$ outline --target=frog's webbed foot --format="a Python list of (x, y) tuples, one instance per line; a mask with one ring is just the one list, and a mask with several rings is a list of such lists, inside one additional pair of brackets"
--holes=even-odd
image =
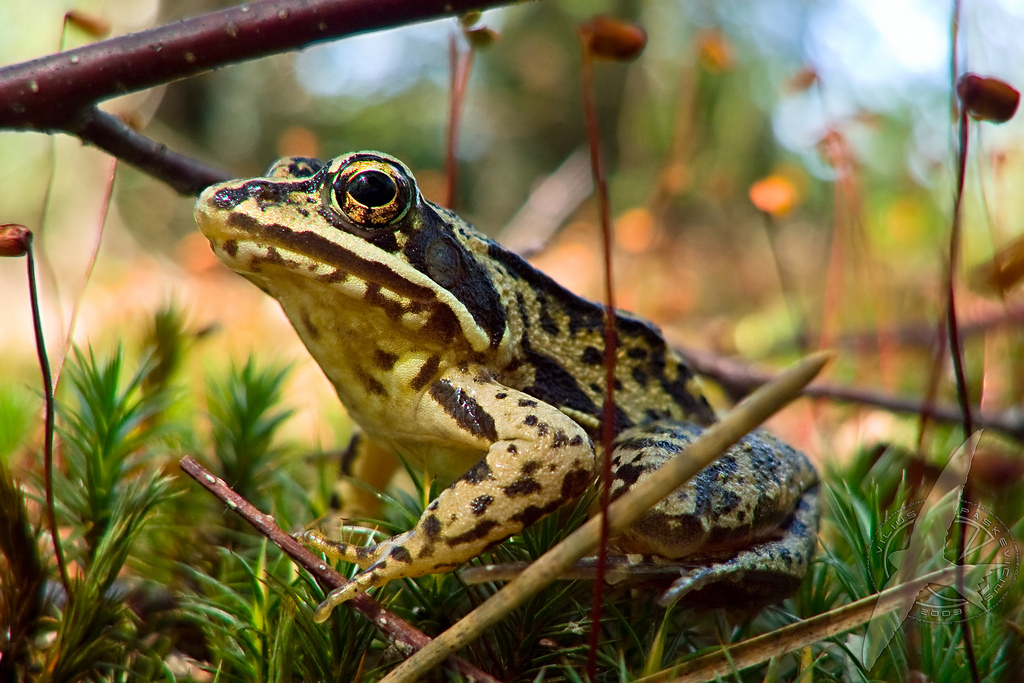
[(335, 607), (372, 588), (382, 586), (392, 579), (419, 575), (402, 570), (412, 564), (409, 549), (415, 535), (415, 529), (383, 542), (368, 546), (362, 546), (330, 540), (318, 532), (310, 530), (296, 535), (297, 539), (308, 547), (321, 552), (330, 557), (357, 564), (363, 570), (346, 583), (332, 591), (318, 607), (314, 614), (314, 621), (321, 622), (326, 620)]

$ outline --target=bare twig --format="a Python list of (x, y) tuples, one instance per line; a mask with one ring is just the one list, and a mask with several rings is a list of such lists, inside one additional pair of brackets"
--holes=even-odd
[[(187, 456), (180, 461), (181, 469), (212, 493), (246, 521), (282, 549), (290, 558), (309, 572), (325, 590), (335, 589), (345, 583), (344, 577), (322, 561), (280, 528), (272, 516), (264, 514), (244, 498), (235, 492), (222, 480), (211, 473), (191, 457)], [(402, 619), (386, 610), (372, 598), (363, 593), (354, 597), (347, 603), (370, 620), (408, 654), (420, 649), (431, 642), (430, 638)], [(464, 676), (478, 681), (501, 682), (459, 658), (453, 657), (447, 660), (452, 669)]]
[[(927, 414), (929, 419), (946, 424), (962, 424), (962, 414), (957, 406), (945, 405), (933, 405), (917, 399), (901, 398), (868, 390), (814, 382), (803, 390), (804, 396), (817, 397), (834, 401), (874, 406), (891, 412), (910, 414)], [(676, 347), (694, 371), (719, 383), (731, 398), (738, 400), (774, 377), (773, 373), (758, 370), (743, 362), (709, 352)], [(972, 412), (974, 427), (995, 430), (1024, 443), (1024, 412), (1007, 411), (1001, 414), (982, 414), (978, 407)]]
[(200, 74), (226, 64), (301, 48), (316, 42), (507, 4), (509, 0), (279, 0), (251, 3), (137, 33), (130, 34), (0, 69), (0, 129), (28, 130), (69, 133), (95, 145), (161, 179), (186, 194), (225, 177), (223, 173), (170, 151), (95, 108), (97, 102)]
[(163, 144), (149, 138), (134, 130), (117, 117), (93, 107), (83, 112), (80, 126), (76, 129), (67, 131), (78, 136), (81, 140), (107, 152), (116, 158), (137, 168), (148, 174), (165, 182), (182, 195), (196, 195), (207, 186), (233, 178), (230, 173), (169, 149)]
[[(965, 319), (959, 319), (959, 332), (962, 340), (975, 335), (984, 334), (1002, 327), (1021, 326), (1024, 322), (1024, 305), (1007, 302), (1003, 305), (993, 305)], [(906, 325), (883, 331), (882, 334), (890, 341), (903, 347), (924, 347), (931, 350), (937, 342), (944, 342), (946, 338), (945, 333), (932, 322), (913, 322)], [(833, 340), (834, 344), (833, 348), (862, 352), (870, 352), (878, 348), (880, 332), (876, 330), (842, 333)], [(768, 350), (768, 354), (806, 346), (813, 333), (807, 333), (772, 345)]]

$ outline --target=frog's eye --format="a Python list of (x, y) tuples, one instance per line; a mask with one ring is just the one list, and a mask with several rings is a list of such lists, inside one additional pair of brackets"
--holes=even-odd
[(393, 223), (406, 214), (413, 194), (410, 181), (404, 173), (383, 159), (357, 159), (341, 167), (329, 178), (324, 199), (326, 206), (334, 213), (365, 229), (379, 228)]
[(360, 172), (349, 179), (345, 190), (349, 198), (361, 205), (370, 208), (377, 208), (386, 207), (394, 201), (398, 193), (398, 189), (393, 179), (387, 174), (377, 170), (369, 169)]

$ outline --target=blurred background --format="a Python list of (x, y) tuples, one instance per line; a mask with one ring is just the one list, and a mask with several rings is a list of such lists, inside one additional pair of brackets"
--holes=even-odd
[[(919, 0), (651, 0), (640, 2), (547, 0), (486, 12), (479, 23), (500, 35), (494, 44), (475, 52), (458, 143), (457, 210), (480, 229), (530, 254), (537, 265), (578, 293), (598, 298), (602, 282), (595, 202), (587, 193), (590, 166), (576, 162), (585, 144), (577, 26), (598, 11), (637, 22), (649, 33), (647, 49), (631, 64), (598, 64), (596, 86), (615, 228), (618, 304), (657, 322), (674, 342), (776, 367), (818, 346), (840, 349), (827, 380), (907, 396), (922, 396), (929, 374), (936, 325), (943, 308), (957, 128), (952, 97), (952, 4)], [(104, 348), (139, 336), (158, 308), (172, 302), (184, 310), (193, 331), (209, 331), (198, 345), (196, 375), (252, 353), (295, 364), (288, 399), (298, 411), (290, 429), (327, 448), (346, 431), (333, 393), (271, 300), (217, 263), (192, 221), (192, 201), (134, 170), (65, 136), (0, 131), (0, 222), (21, 222), (36, 232), (48, 344), (56, 366), (71, 340)], [(444, 198), (445, 131), (449, 115), (449, 41), (468, 49), (456, 20), (446, 20), (356, 37), (241, 65), (108, 103), (106, 108), (140, 124), (149, 136), (240, 176), (258, 175), (279, 155), (332, 156), (356, 149), (381, 149), (408, 162), (428, 199)], [(966, 353), (973, 397), (991, 410), (1020, 406), (1023, 381), (1020, 288), (992, 273), (994, 254), (1022, 239), (1024, 133), (1019, 116), (1004, 125), (973, 124), (967, 179), (959, 314), (965, 323), (979, 322), (988, 333), (969, 336)], [(213, 2), (4, 0), (0, 7), (0, 64), (10, 64), (94, 40), (73, 27), (62, 37), (62, 15), (72, 8), (110, 22), (112, 34), (139, 30), (230, 5)], [(803, 403), (779, 420), (778, 430), (819, 459), (842, 455), (869, 437), (913, 444), (917, 420), (871, 409)], [(1024, 6), (1014, 0), (965, 1), (959, 25), (959, 68), (1024, 84)], [(0, 399), (28, 424), (38, 407), (37, 378), (23, 261), (0, 262)], [(942, 372), (939, 396), (954, 400), (949, 372)]]

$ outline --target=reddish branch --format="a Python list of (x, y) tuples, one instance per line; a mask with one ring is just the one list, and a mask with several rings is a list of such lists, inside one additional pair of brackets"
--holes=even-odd
[(204, 73), (226, 64), (302, 48), (317, 42), (507, 4), (510, 0), (280, 0), (252, 3), (32, 60), (0, 69), (0, 129), (69, 133), (165, 181), (184, 194), (194, 194), (209, 184), (229, 177), (223, 172), (176, 153), (134, 131), (114, 117), (99, 111), (95, 106), (104, 100)]
[[(874, 406), (895, 413), (926, 414), (929, 419), (946, 424), (962, 424), (962, 414), (958, 407), (947, 405), (930, 405), (919, 400), (896, 397), (868, 390), (818, 383), (813, 383), (804, 388), (803, 395), (836, 401)], [(678, 349), (694, 371), (717, 382), (733, 400), (738, 400), (774, 377), (773, 373), (758, 370), (742, 362), (712, 353), (690, 349)], [(1024, 413), (1007, 412), (996, 415), (981, 413), (979, 408), (972, 409), (973, 427), (998, 431), (1024, 443)]]
[[(280, 528), (272, 516), (264, 514), (244, 498), (235, 492), (222, 480), (212, 474), (191, 457), (187, 456), (180, 461), (180, 467), (196, 481), (212, 493), (246, 521), (278, 546), (294, 561), (308, 571), (326, 591), (339, 587), (347, 581), (339, 573), (322, 561)], [(430, 643), (430, 638), (399, 617), (389, 612), (363, 592), (345, 603), (369, 619), (408, 654)], [(501, 682), (459, 658), (452, 655), (445, 664), (468, 679), (495, 683)]]
[[(959, 331), (962, 339), (1005, 327), (1014, 327), (1024, 324), (1024, 305), (1017, 303), (1007, 303), (1003, 305), (986, 306), (981, 312), (976, 312), (969, 318), (959, 320)], [(912, 323), (905, 326), (884, 331), (884, 336), (901, 347), (924, 347), (931, 350), (937, 342), (944, 343), (946, 339), (943, 332), (933, 323)], [(850, 350), (860, 352), (870, 352), (878, 348), (879, 332), (875, 331), (841, 333), (835, 338), (833, 348)], [(813, 335), (809, 334), (779, 343), (771, 347), (770, 352), (780, 352), (806, 346)]]

